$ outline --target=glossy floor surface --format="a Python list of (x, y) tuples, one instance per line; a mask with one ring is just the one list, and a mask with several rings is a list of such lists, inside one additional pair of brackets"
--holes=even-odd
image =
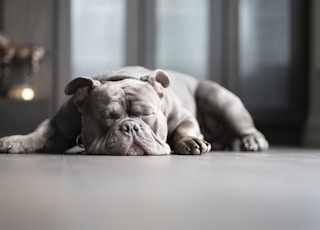
[(165, 156), (127, 157), (54, 154), (26, 154), (0, 155), (0, 230), (6, 230), (38, 230), (55, 229), (60, 230), (133, 229), (153, 229), (190, 229), (267, 230), (316, 230), (320, 229), (320, 150), (311, 150), (276, 148), (265, 153), (255, 154), (228, 152), (213, 152), (200, 156)]

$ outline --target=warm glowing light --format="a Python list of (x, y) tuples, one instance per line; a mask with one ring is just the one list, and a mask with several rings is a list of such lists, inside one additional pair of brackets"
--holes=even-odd
[(29, 87), (23, 86), (14, 86), (9, 89), (7, 96), (12, 99), (22, 100), (26, 101), (30, 101), (34, 99), (35, 95), (35, 93), (33, 89)]
[(30, 88), (25, 88), (21, 90), (21, 99), (27, 101), (29, 101), (33, 99), (35, 95), (34, 90)]

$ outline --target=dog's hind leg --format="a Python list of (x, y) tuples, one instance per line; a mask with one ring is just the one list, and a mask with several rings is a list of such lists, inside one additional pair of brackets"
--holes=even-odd
[(269, 145), (266, 139), (262, 133), (256, 129), (253, 120), (251, 116), (238, 97), (218, 84), (210, 81), (200, 81), (196, 93), (196, 99), (198, 112), (198, 118), (206, 138), (210, 139), (214, 138), (227, 139), (231, 145), (238, 139), (240, 142), (239, 148), (244, 151), (260, 151), (267, 150)]

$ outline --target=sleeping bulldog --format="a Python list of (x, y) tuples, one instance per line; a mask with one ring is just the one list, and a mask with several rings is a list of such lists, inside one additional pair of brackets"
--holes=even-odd
[(29, 134), (4, 137), (0, 139), (0, 151), (8, 153), (41, 152), (63, 152), (77, 144), (82, 144), (88, 154), (131, 155), (166, 155), (171, 153), (180, 154), (202, 154), (216, 148), (230, 148), (245, 151), (263, 151), (268, 149), (268, 143), (263, 134), (256, 129), (252, 118), (239, 98), (226, 89), (214, 82), (205, 80), (201, 81), (184, 74), (172, 71), (157, 70), (153, 71), (142, 67), (126, 67), (107, 72), (103, 75), (95, 77), (80, 77), (73, 80), (66, 86), (65, 93), (71, 96), (52, 118), (43, 121), (35, 131)]

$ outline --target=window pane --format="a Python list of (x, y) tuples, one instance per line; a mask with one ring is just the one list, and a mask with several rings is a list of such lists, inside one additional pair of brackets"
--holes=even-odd
[(249, 107), (270, 109), (284, 108), (288, 103), (288, 91), (290, 56), (290, 0), (240, 0), (240, 44), (240, 75), (242, 91), (242, 95), (245, 102)]
[(156, 58), (155, 56), (156, 67), (176, 70), (191, 74), (199, 78), (207, 78), (208, 72), (209, 42), (209, 1), (205, 0), (157, 0), (156, 3), (156, 36)]
[(72, 48), (72, 70), (73, 76), (92, 75), (101, 73), (109, 68), (119, 67), (124, 65), (125, 39), (124, 41), (125, 27), (125, 0), (72, 0)]

